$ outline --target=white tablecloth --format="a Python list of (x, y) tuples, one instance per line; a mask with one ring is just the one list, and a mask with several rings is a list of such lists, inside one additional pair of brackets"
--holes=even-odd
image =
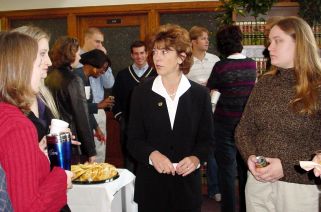
[(68, 204), (72, 212), (137, 212), (137, 204), (133, 201), (134, 191), (134, 182), (135, 176), (131, 172), (126, 169), (118, 169), (119, 174), (119, 178), (111, 182), (100, 184), (82, 185), (78, 185), (74, 184), (72, 189), (68, 190), (67, 196), (68, 198)]

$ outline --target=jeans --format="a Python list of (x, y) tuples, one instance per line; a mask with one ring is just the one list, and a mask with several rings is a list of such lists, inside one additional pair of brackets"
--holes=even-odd
[(236, 148), (234, 140), (234, 129), (232, 130), (227, 127), (223, 126), (219, 124), (215, 123), (214, 125), (215, 147), (215, 155), (216, 159), (219, 169), (219, 181), (220, 191), (222, 196), (221, 207), (221, 212), (236, 212), (236, 195), (235, 190), (236, 168)]
[(219, 187), (218, 176), (218, 166), (216, 160), (214, 156), (214, 153), (210, 153), (208, 158), (206, 170), (207, 182), (207, 187), (208, 195), (209, 197), (213, 197), (215, 194), (220, 193)]

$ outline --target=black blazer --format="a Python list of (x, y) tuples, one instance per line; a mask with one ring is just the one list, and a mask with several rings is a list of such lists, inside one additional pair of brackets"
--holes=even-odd
[(46, 85), (50, 90), (63, 120), (69, 123), (72, 132), (76, 137), (76, 139), (82, 143), (80, 147), (83, 153), (84, 154), (89, 157), (96, 155), (95, 145), (94, 140), (93, 133), (91, 128), (89, 119), (88, 106), (86, 98), (85, 93), (83, 82), (81, 78), (72, 72), (71, 67), (60, 67), (62, 68), (52, 70), (48, 72), (48, 76), (45, 80)]
[(150, 80), (135, 88), (132, 96), (131, 103), (128, 131), (128, 150), (138, 162), (137, 173), (137, 177), (135, 183), (135, 201), (147, 208), (163, 207), (165, 212), (168, 208), (177, 209), (188, 209), (200, 207), (202, 198), (201, 193), (200, 171), (198, 169), (186, 177), (175, 175), (159, 174), (153, 166), (149, 165), (149, 155), (155, 150), (157, 150), (169, 158), (172, 163), (177, 163), (185, 157), (194, 155), (202, 161), (206, 161), (210, 149), (210, 145), (213, 141), (213, 122), (209, 92), (202, 86), (190, 81), (191, 87), (180, 97), (172, 131), (165, 99), (161, 96), (151, 90), (152, 86), (154, 80)]

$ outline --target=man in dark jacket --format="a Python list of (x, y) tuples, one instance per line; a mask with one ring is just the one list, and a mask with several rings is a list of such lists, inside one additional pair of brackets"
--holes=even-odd
[(147, 60), (147, 54), (146, 44), (142, 41), (134, 41), (130, 48), (131, 50), (131, 56), (134, 62), (133, 64), (119, 72), (115, 80), (114, 86), (112, 92), (115, 99), (115, 105), (113, 108), (113, 112), (116, 119), (119, 120), (121, 129), (120, 136), (121, 142), (121, 146), (123, 151), (125, 168), (126, 168), (134, 173), (134, 164), (133, 160), (129, 155), (126, 149), (126, 133), (127, 123), (129, 115), (129, 109), (131, 94), (134, 88), (146, 79), (152, 76), (157, 76), (156, 72), (153, 68), (148, 65)]

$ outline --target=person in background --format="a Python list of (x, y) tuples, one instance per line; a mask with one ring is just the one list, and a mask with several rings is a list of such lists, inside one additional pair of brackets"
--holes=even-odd
[(115, 105), (112, 110), (116, 120), (118, 120), (120, 124), (120, 140), (123, 154), (124, 158), (124, 167), (132, 172), (135, 172), (135, 163), (133, 159), (129, 154), (126, 147), (127, 137), (126, 133), (129, 115), (130, 101), (132, 92), (135, 87), (144, 81), (148, 78), (152, 77), (157, 75), (156, 71), (147, 63), (147, 58), (148, 54), (146, 44), (142, 41), (134, 41), (130, 47), (131, 55), (132, 60), (133, 58), (134, 63), (128, 67), (120, 71), (116, 77), (114, 86), (111, 94), (115, 97)]
[[(194, 81), (204, 86), (206, 86), (209, 77), (214, 66), (220, 59), (215, 55), (207, 52), (209, 45), (209, 41), (208, 37), (210, 32), (204, 27), (195, 26), (190, 29), (189, 34), (191, 40), (193, 57), (194, 62), (191, 68), (189, 73), (186, 75), (189, 79)], [(210, 152), (206, 166), (207, 186), (208, 197), (214, 199), (219, 202), (221, 201), (221, 197), (218, 179), (218, 166), (213, 152)]]
[[(114, 76), (113, 76), (111, 67), (109, 65), (109, 67), (105, 73), (101, 76), (97, 78), (91, 77), (89, 77), (90, 82), (93, 95), (93, 101), (94, 103), (98, 103), (104, 100), (104, 89), (108, 89), (113, 87), (114, 81)], [(90, 51), (94, 49), (99, 49), (103, 51), (107, 54), (107, 50), (105, 49), (103, 45), (104, 41), (104, 35), (98, 28), (90, 27), (85, 32), (84, 43), (81, 49), (80, 54)], [(80, 65), (78, 67), (82, 65), (80, 63)]]
[(189, 34), (191, 40), (193, 56), (193, 61), (194, 61), (190, 71), (186, 76), (191, 80), (200, 84), (206, 87), (207, 81), (215, 64), (217, 62), (220, 60), (219, 57), (213, 54), (206, 52), (208, 51), (209, 43), (209, 32), (206, 28), (198, 26), (194, 26), (190, 29)]
[[(111, 108), (114, 103), (114, 98), (105, 98), (105, 89), (109, 89), (113, 87), (115, 81), (110, 64), (108, 68), (101, 76), (95, 78), (95, 77), (91, 76), (89, 78), (89, 82), (93, 98), (93, 103), (100, 104), (106, 104), (110, 105), (106, 108)], [(107, 50), (103, 47), (104, 39), (104, 35), (99, 28), (91, 27), (85, 30), (84, 35), (84, 42), (79, 54), (82, 54), (92, 50), (97, 49), (104, 51), (107, 56)], [(98, 109), (98, 113), (93, 113), (100, 129), (105, 136), (105, 141), (107, 138), (107, 131), (106, 126), (107, 122), (106, 113), (104, 109)], [(103, 156), (102, 154), (106, 152), (106, 142), (100, 142), (96, 132), (95, 144), (99, 155)], [(81, 68), (82, 64), (80, 63), (76, 68)], [(100, 161), (103, 159), (99, 156), (98, 160)]]
[(209, 149), (213, 139), (213, 123), (210, 99), (209, 93), (206, 88), (186, 78), (188, 72), (192, 63), (192, 51), (188, 31), (178, 25), (162, 25), (152, 38), (151, 42), (153, 63), (158, 73), (157, 77), (146, 81), (134, 89), (131, 100), (128, 130), (128, 150), (138, 162), (136, 175), (134, 200), (138, 203), (139, 212), (158, 212), (171, 211), (200, 212), (202, 199), (201, 188), (200, 164), (207, 159)]
[(236, 205), (235, 184), (236, 170), (238, 170), (239, 183), (240, 211), (246, 212), (244, 191), (247, 175), (247, 166), (239, 155), (235, 144), (234, 135), (235, 129), (241, 117), (248, 98), (255, 84), (256, 78), (256, 65), (255, 61), (241, 54), (243, 48), (242, 43), (242, 32), (238, 26), (226, 26), (219, 29), (216, 35), (217, 49), (224, 59), (216, 63), (208, 80), (207, 86), (212, 92), (217, 91), (221, 93), (220, 97), (217, 103), (214, 115), (215, 154), (219, 168), (219, 180), (222, 197), (221, 212), (231, 212), (236, 211)]
[(69, 123), (72, 134), (76, 136), (76, 138), (81, 144), (80, 148), (83, 154), (79, 155), (78, 146), (73, 148), (73, 159), (72, 163), (85, 162), (85, 161), (94, 162), (96, 153), (92, 129), (90, 125), (87, 101), (86, 99), (84, 86), (81, 78), (71, 71), (78, 65), (80, 58), (79, 52), (80, 52), (79, 44), (77, 39), (65, 36), (57, 39), (50, 51), (50, 55), (52, 62), (52, 68), (49, 72), (45, 82), (52, 93), (59, 111), (61, 115), (61, 119)]
[(6, 175), (8, 192), (14, 211), (59, 211), (66, 204), (67, 200), (66, 189), (72, 186), (71, 181), (72, 173), (64, 170), (58, 167), (54, 167), (51, 171), (49, 161), (46, 156), (39, 148), (37, 132), (32, 122), (26, 116), (30, 111), (30, 107), (34, 98), (34, 93), (38, 93), (41, 82), (41, 62), (42, 58), (38, 52), (38, 44), (34, 39), (26, 35), (15, 32), (0, 32), (0, 39), (0, 129), (0, 162)]
[(271, 16), (266, 22), (264, 30), (265, 44), (265, 48), (263, 52), (263, 56), (267, 59), (266, 66), (266, 70), (269, 71), (271, 67), (271, 60), (268, 48), (269, 44), (269, 40), (268, 39), (270, 31), (273, 25), (284, 17), (280, 16)]
[[(83, 66), (74, 70), (74, 73), (78, 75), (83, 81), (84, 86), (88, 86), (90, 89), (90, 84), (89, 77), (97, 78), (104, 74), (109, 67), (111, 63), (107, 55), (102, 51), (98, 49), (94, 49), (81, 55), (80, 63), (84, 65)], [(105, 148), (97, 148), (99, 144), (97, 142), (106, 143), (105, 137), (94, 116), (98, 111), (99, 109), (103, 109), (114, 106), (109, 97), (99, 103), (93, 103), (92, 91), (89, 96), (87, 98), (90, 117), (91, 125), (92, 128), (95, 132), (95, 137), (97, 137), (97, 141), (95, 140), (96, 150), (97, 154), (96, 159), (97, 162), (105, 162), (105, 152), (106, 154)]]
[[(311, 160), (311, 154), (320, 148), (321, 138), (321, 103), (321, 64), (318, 52), (319, 50), (311, 28), (304, 20), (298, 17), (286, 17), (275, 23), (270, 32), (269, 37), (270, 44), (268, 48), (270, 54), (273, 67), (272, 71), (262, 76), (254, 88), (245, 108), (242, 118), (236, 130), (236, 144), (243, 158), (247, 162), (249, 170), (245, 193), (247, 212), (259, 211), (302, 211), (317, 212), (319, 204), (319, 193), (316, 183), (316, 178), (305, 172), (299, 166), (299, 161)], [(265, 156), (268, 166), (261, 168), (257, 166), (257, 156)]]
[(7, 185), (6, 180), (5, 173), (1, 165), (0, 166), (0, 211), (7, 212), (11, 212), (13, 211), (10, 199), (7, 192)]

